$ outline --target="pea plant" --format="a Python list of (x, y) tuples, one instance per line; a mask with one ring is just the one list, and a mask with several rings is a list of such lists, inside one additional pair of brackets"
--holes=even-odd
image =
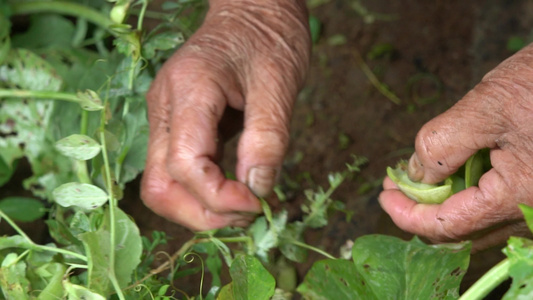
[[(469, 263), (470, 242), (429, 246), (417, 238), (407, 242), (390, 236), (370, 235), (355, 239), (339, 258), (304, 241), (305, 230), (326, 227), (329, 211), (344, 210), (344, 203), (332, 200), (332, 194), (341, 183), (358, 172), (366, 160), (357, 156), (343, 171), (331, 173), (328, 177), (329, 187), (304, 191), (307, 201), (301, 206), (302, 218), (289, 222), (286, 209), (274, 211), (262, 200), (263, 212), (249, 228), (228, 228), (196, 233), (163, 263), (155, 263), (155, 250), (169, 238), (164, 232), (154, 231), (151, 237), (142, 236), (134, 220), (119, 207), (126, 184), (137, 177), (144, 169), (148, 131), (144, 96), (160, 65), (196, 30), (206, 9), (206, 2), (197, 0), (167, 1), (153, 11), (148, 0), (58, 0), (36, 1), (0, 1), (0, 187), (13, 184), (12, 177), (19, 166), (28, 164), (32, 174), (20, 184), (34, 196), (15, 195), (0, 199), (0, 221), (12, 228), (14, 234), (0, 236), (0, 299), (290, 299), (297, 294), (306, 299), (455, 299), (459, 297), (459, 285)], [(533, 242), (525, 239), (513, 238), (505, 250), (509, 258), (480, 280), (463, 299), (479, 299), (511, 274), (516, 281), (509, 292), (509, 298), (530, 293), (532, 272), (524, 267), (533, 263), (531, 253)], [(44, 244), (34, 242), (19, 224), (43, 219), (51, 240)], [(175, 277), (201, 273), (197, 294), (189, 295), (175, 284)], [(315, 262), (304, 278), (298, 281), (294, 266), (307, 260), (309, 251), (317, 252), (326, 259)], [(202, 267), (182, 271), (193, 258), (201, 261)], [(533, 210), (523, 206), (527, 221), (533, 222)], [(388, 170), (393, 178), (405, 178), (401, 170)], [(204, 276), (210, 276), (210, 286), (204, 286)], [(420, 187), (409, 183), (415, 194)], [(223, 274), (224, 265), (229, 271), (229, 277)], [(154, 19), (156, 24), (147, 26)]]

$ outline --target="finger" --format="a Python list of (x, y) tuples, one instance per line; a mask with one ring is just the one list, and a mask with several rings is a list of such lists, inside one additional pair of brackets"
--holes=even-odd
[(166, 170), (166, 154), (168, 139), (168, 134), (165, 129), (164, 132), (158, 132), (156, 126), (154, 134), (152, 134), (148, 147), (148, 153), (145, 172), (144, 171), (141, 186), (141, 197), (146, 205), (156, 213), (164, 217), (173, 222), (179, 223), (194, 230), (205, 230), (230, 226), (245, 226), (254, 220), (252, 215), (232, 213), (222, 214), (214, 213), (208, 210), (180, 185), (172, 178), (168, 174)]
[(275, 74), (266, 72), (255, 76), (260, 82), (253, 82), (247, 95), (245, 110), (245, 117), (244, 130), (239, 140), (238, 153), (238, 163), (236, 173), (238, 179), (246, 184), (258, 197), (266, 197), (271, 193), (281, 169), (282, 163), (289, 143), (289, 127), (293, 101), (296, 95), (296, 86), (292, 86), (286, 82), (279, 82), (280, 78), (275, 78)]
[(531, 232), (527, 225), (523, 220), (518, 222), (512, 222), (511, 224), (507, 224), (502, 227), (497, 228), (487, 233), (481, 237), (477, 238), (473, 240), (472, 249), (472, 253), (476, 253), (476, 252), (497, 246), (500, 246), (506, 243), (510, 236), (531, 237)]
[(409, 175), (412, 180), (428, 183), (437, 183), (454, 173), (472, 155), (478, 150), (484, 148), (494, 148), (499, 136), (504, 133), (505, 127), (502, 112), (502, 103), (495, 97), (495, 93), (499, 92), (499, 87), (491, 82), (480, 83), (461, 100), (449, 110), (433, 119), (424, 125), (416, 136), (415, 151), (409, 162)]
[(475, 232), (481, 231), (506, 221), (520, 219), (520, 214), (515, 202), (509, 201), (506, 196), (511, 192), (498, 173), (493, 169), (480, 178), (479, 187), (472, 187), (453, 195), (440, 205), (428, 204), (419, 204), (408, 198), (400, 190), (386, 190), (381, 193), (379, 199), (381, 206), (390, 216), (396, 225), (406, 231), (442, 242), (460, 240), (468, 237)]
[(167, 154), (167, 169), (172, 178), (177, 181), (206, 208), (214, 212), (222, 213), (234, 211), (253, 212), (260, 212), (261, 208), (259, 202), (243, 183), (226, 179), (219, 168), (213, 161), (216, 155), (218, 138), (217, 127), (226, 106), (226, 97), (221, 87), (211, 79), (201, 73), (187, 72), (187, 78), (180, 82), (180, 88), (173, 91), (172, 97), (180, 97), (174, 100), (175, 104), (171, 113), (169, 150)]
[(397, 185), (387, 176), (386, 176), (383, 182), (383, 188), (386, 190), (393, 189), (397, 190), (399, 189)]

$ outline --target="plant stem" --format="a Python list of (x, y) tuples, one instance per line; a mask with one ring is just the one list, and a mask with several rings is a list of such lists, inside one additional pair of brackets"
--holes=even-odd
[(138, 19), (137, 30), (142, 31), (143, 27), (143, 23), (146, 11), (147, 11), (148, 3), (148, 1), (144, 1), (142, 4), (142, 7), (139, 14)]
[(222, 242), (227, 243), (234, 243), (243, 242), (247, 242), (252, 239), (251, 238), (247, 236), (243, 236), (239, 237), (226, 237), (216, 238)]
[(82, 183), (92, 184), (92, 180), (91, 180), (89, 175), (86, 161), (80, 160), (76, 160), (75, 164), (76, 170), (76, 174), (78, 178), (78, 180)]
[(31, 243), (34, 244), (34, 242), (27, 236), (23, 230), (19, 228), (13, 220), (11, 220), (0, 208), (0, 220), (3, 219), (21, 236)]
[(0, 209), (0, 219), (4, 219), (11, 227), (31, 245), (31, 248), (26, 248), (29, 250), (37, 250), (54, 252), (75, 257), (83, 261), (87, 262), (87, 257), (83, 255), (67, 250), (59, 248), (47, 246), (39, 245), (34, 242), (25, 234), (23, 230), (18, 227), (14, 221), (10, 218)]
[(401, 101), (394, 93), (389, 90), (387, 86), (379, 81), (379, 80), (369, 67), (364, 61), (359, 52), (355, 50), (354, 57), (356, 61), (369, 80), (374, 86), (377, 90), (395, 104), (400, 105)]
[(67, 101), (71, 102), (80, 103), (81, 101), (79, 97), (75, 94), (71, 93), (68, 93), (49, 91), (21, 90), (13, 89), (0, 89), (0, 98), (28, 98), (47, 99), (51, 99)]
[(60, 248), (53, 247), (41, 245), (37, 245), (37, 243), (35, 246), (40, 249), (46, 251), (54, 252), (59, 253), (66, 255), (75, 257), (81, 260), (86, 262), (88, 261), (87, 257), (81, 254), (76, 253), (71, 251)]
[(320, 254), (328, 258), (333, 259), (338, 259), (328, 253), (320, 249), (309, 245), (295, 240), (289, 240), (290, 243), (300, 247), (305, 248)]
[[(106, 109), (104, 108), (101, 113), (100, 134), (100, 141), (102, 148), (102, 154), (104, 163), (104, 167), (106, 175), (106, 180), (107, 192), (109, 196), (109, 207), (110, 229), (109, 227), (110, 234), (109, 269), (109, 277), (120, 300), (126, 299), (125, 298), (116, 278), (115, 269), (115, 247), (116, 229), (115, 210), (117, 206), (117, 202), (113, 194), (110, 166), (108, 157), (105, 137)], [(108, 98), (106, 95), (104, 106), (106, 108)]]
[(499, 285), (505, 280), (509, 277), (509, 268), (510, 262), (508, 258), (503, 260), (492, 268), (486, 273), (469, 288), (458, 300), (473, 300), (482, 299), (491, 291)]
[(82, 110), (81, 113), (80, 130), (80, 134), (85, 135), (87, 135), (88, 129), (88, 111), (84, 110)]
[(115, 23), (109, 18), (109, 17), (102, 13), (85, 5), (75, 3), (68, 1), (32, 1), (30, 2), (19, 2), (11, 4), (10, 6), (12, 14), (16, 15), (36, 13), (57, 13), (64, 14), (85, 19), (99, 26), (107, 28)]

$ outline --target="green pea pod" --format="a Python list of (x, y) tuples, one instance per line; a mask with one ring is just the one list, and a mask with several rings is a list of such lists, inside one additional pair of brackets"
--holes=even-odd
[(482, 175), (491, 168), (490, 160), (489, 149), (482, 149), (470, 157), (465, 164), (459, 171), (447, 178), (443, 184), (427, 184), (419, 182), (414, 182), (407, 176), (407, 161), (400, 161), (395, 169), (388, 167), (387, 174), (398, 186), (403, 193), (411, 199), (420, 203), (433, 204), (437, 204), (441, 203), (454, 194), (472, 186), (477, 186)]
[(420, 203), (433, 204), (438, 204), (442, 202), (452, 195), (452, 180), (448, 179), (443, 185), (428, 184), (412, 181), (408, 176), (406, 170), (406, 163), (401, 161), (395, 169), (388, 167), (387, 170), (387, 174), (398, 186), (403, 193), (411, 199)]
[(465, 188), (478, 185), (479, 180), (486, 170), (484, 168), (484, 162), (489, 159), (488, 157), (488, 153), (485, 149), (477, 152), (469, 158), (465, 164)]

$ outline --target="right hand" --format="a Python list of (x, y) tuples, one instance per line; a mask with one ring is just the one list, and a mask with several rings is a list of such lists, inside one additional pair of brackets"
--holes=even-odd
[[(156, 77), (147, 96), (150, 133), (146, 166), (142, 181), (141, 196), (146, 205), (159, 215), (195, 230), (205, 230), (227, 226), (245, 226), (262, 210), (257, 197), (266, 197), (271, 192), (288, 146), (290, 117), (292, 113), (292, 107), (307, 70), (310, 53), (310, 41), (306, 8), (304, 0), (268, 0), (258, 1), (212, 0), (210, 9), (202, 26), (165, 64)], [(219, 147), (225, 137), (225, 114), (236, 111), (244, 111), (244, 128), (238, 147), (236, 172), (237, 182), (226, 178), (216, 163), (220, 155)]]
[(478, 187), (471, 187), (453, 195), (440, 205), (418, 204), (401, 193), (393, 182), (387, 178), (384, 183), (385, 190), (380, 196), (380, 204), (400, 228), (415, 234), (425, 236), (435, 242), (445, 242), (472, 239), (475, 251), (500, 244), (511, 235), (523, 235), (530, 234), (518, 205), (524, 203), (533, 206), (533, 43), (500, 64), (485, 76), (481, 82), (452, 108), (425, 124), (419, 132), (416, 139), (416, 151), (410, 159), (409, 172), (411, 179), (428, 183), (438, 183), (455, 172), (473, 154), (479, 149), (490, 148), (491, 169), (481, 177)]

